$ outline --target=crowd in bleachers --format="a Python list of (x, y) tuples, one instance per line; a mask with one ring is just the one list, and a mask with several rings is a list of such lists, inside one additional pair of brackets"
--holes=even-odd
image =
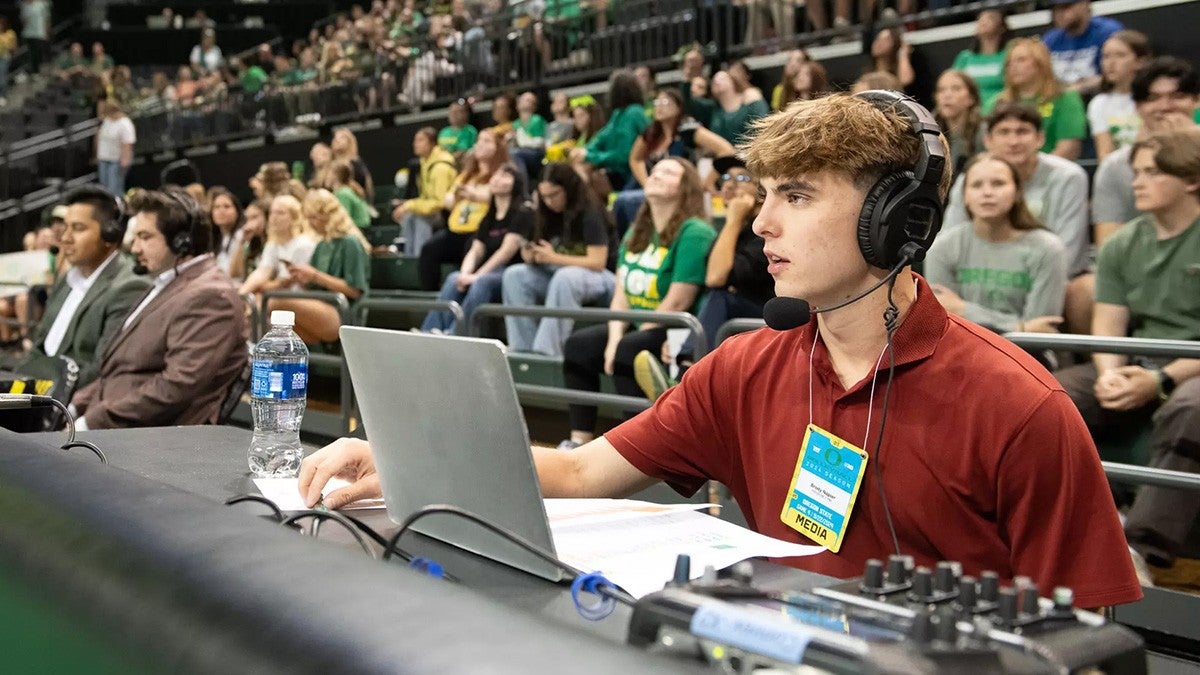
[[(421, 290), (461, 304), (467, 317), (482, 303), (646, 311), (644, 323), (613, 321), (576, 330), (571, 319), (509, 316), (503, 333), (511, 352), (560, 357), (567, 386), (596, 392), (605, 373), (620, 394), (653, 396), (697, 357), (692, 341), (672, 350), (655, 312), (696, 313), (710, 341), (727, 319), (757, 317), (774, 292), (761, 240), (752, 229), (761, 189), (737, 156), (737, 147), (770, 111), (836, 92), (822, 65), (802, 49), (789, 53), (780, 82), (767, 94), (755, 85), (745, 63), (709, 64), (702, 48), (681, 52), (679, 84), (659, 87), (649, 67), (614, 71), (605, 96), (552, 94), (546, 107), (531, 90), (501, 95), (491, 102), (492, 125), (473, 127), (473, 91), (448, 107), (446, 126), (421, 128), (413, 137), (406, 196), (378, 207), (375, 182), (348, 129), (313, 147), (304, 173), (274, 161), (247, 177), (255, 199), (243, 206), (239, 186), (187, 186), (211, 231), (212, 246), (190, 252), (213, 263), (245, 295), (285, 288), (330, 291), (353, 301), (370, 292), (371, 229), (396, 226), (396, 251), (416, 259)], [(879, 31), (854, 91), (879, 88), (930, 92), (947, 141), (956, 176), (942, 231), (924, 263), (925, 278), (948, 311), (999, 332), (1051, 332), (1200, 340), (1200, 76), (1186, 59), (1154, 52), (1154, 39), (1092, 14), (1085, 1), (1053, 3), (1054, 27), (1041, 38), (1012, 38), (1003, 13), (985, 9), (977, 18), (975, 43), (933, 82), (918, 81), (900, 28)], [(181, 103), (234, 76), (246, 92), (272, 87), (282, 95), (284, 119), (312, 111), (314, 84), (338, 83), (362, 110), (394, 97), (416, 104), (433, 99), (432, 82), (400, 66), (414, 60), (488, 71), (488, 51), (471, 52), (479, 24), (460, 0), (444, 14), (421, 15), (414, 2), (389, 0), (340, 18), (279, 55), (269, 49), (244, 60), (226, 62), (209, 35), (172, 85), (159, 73), (146, 96)], [(1098, 354), (1094, 363), (1075, 363), (1065, 354), (1039, 352), (1036, 357), (1057, 373), (1102, 445), (1112, 427), (1149, 430), (1151, 465), (1200, 472), (1200, 368), (1195, 361), (1133, 361)], [(1170, 565), (1200, 508), (1196, 498), (1145, 487), (1132, 503), (1126, 530), (1133, 548), (1156, 566)], [(296, 312), (296, 331), (311, 344), (336, 342), (340, 316), (330, 303), (306, 297), (271, 302)], [(110, 98), (121, 102), (126, 81), (98, 49), (87, 59), (80, 48), (63, 57), (58, 69), (66, 78), (99, 75)], [(596, 408), (572, 404), (569, 448), (596, 433)], [(419, 330), (448, 334), (460, 328), (450, 313), (431, 312)], [(133, 196), (153, 212), (175, 216), (158, 192)], [(1100, 163), (1092, 181), (1076, 160), (1093, 153)], [(452, 48), (479, 57), (470, 67), (444, 56)], [(63, 264), (55, 272), (65, 290), (77, 287)], [(165, 418), (120, 420), (128, 424), (174, 422)], [(86, 363), (105, 357), (98, 352), (77, 354)], [(80, 246), (59, 243), (68, 260)], [(42, 323), (56, 321), (52, 302)]]

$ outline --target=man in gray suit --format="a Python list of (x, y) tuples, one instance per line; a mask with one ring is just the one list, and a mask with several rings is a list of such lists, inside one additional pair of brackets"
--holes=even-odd
[(80, 369), (77, 386), (87, 385), (98, 375), (103, 346), (120, 328), (128, 313), (149, 287), (149, 281), (133, 273), (133, 264), (118, 250), (125, 229), (123, 206), (99, 186), (84, 186), (70, 193), (66, 199), (65, 229), (61, 241), (61, 254), (71, 265), (70, 271), (55, 283), (48, 298), (45, 313), (32, 335), (33, 349), (27, 358), (16, 368), (18, 372), (50, 377), (58, 372), (52, 357), (65, 356), (75, 361)]
[(135, 307), (105, 349), (98, 380), (77, 392), (72, 401), (78, 415), (76, 429), (203, 424), (216, 423), (223, 400), (246, 367), (248, 357), (245, 307), (228, 276), (220, 271), (213, 260), (214, 229), (195, 200), (180, 189), (148, 193), (131, 205), (137, 217), (132, 248), (140, 269), (155, 276), (150, 290)]

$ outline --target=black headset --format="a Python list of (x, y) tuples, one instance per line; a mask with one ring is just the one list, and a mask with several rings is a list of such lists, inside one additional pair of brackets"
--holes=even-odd
[(119, 246), (123, 241), (129, 215), (124, 200), (119, 196), (114, 195), (98, 184), (87, 184), (67, 193), (64, 200), (64, 204), (81, 203), (87, 203), (93, 200), (101, 200), (110, 201), (112, 213), (112, 218), (105, 217), (98, 209), (93, 208), (93, 216), (99, 223), (101, 241)]
[(185, 193), (180, 194), (177, 190), (167, 189), (162, 192), (178, 204), (185, 214), (186, 218), (185, 228), (167, 240), (168, 250), (176, 256), (183, 257), (192, 255), (194, 247), (194, 234), (202, 219), (199, 206), (191, 196)]
[[(898, 171), (882, 176), (868, 191), (858, 220), (857, 237), (861, 253), (869, 265), (889, 270), (905, 259), (902, 250), (906, 245), (913, 244), (920, 249), (918, 254), (922, 259), (941, 227), (944, 207), (938, 188), (946, 165), (946, 155), (940, 128), (932, 114), (912, 98), (893, 91), (872, 90), (856, 94), (882, 111), (897, 111), (908, 120), (919, 142), (919, 158), (911, 171)], [(911, 253), (914, 247), (910, 246), (905, 250)]]

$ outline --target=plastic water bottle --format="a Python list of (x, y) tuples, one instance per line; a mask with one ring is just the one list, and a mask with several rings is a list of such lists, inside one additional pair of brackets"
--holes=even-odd
[(297, 477), (303, 453), (299, 435), (299, 431), (306, 403), (308, 349), (292, 329), (296, 317), (292, 311), (272, 311), (270, 319), (271, 329), (255, 347), (252, 358), (251, 404), (254, 424), (253, 436), (249, 452), (249, 468), (256, 477)]

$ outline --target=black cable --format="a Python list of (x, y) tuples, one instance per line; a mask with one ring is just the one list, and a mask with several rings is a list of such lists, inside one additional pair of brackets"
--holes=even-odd
[[(74, 425), (75, 420), (66, 404), (50, 396), (45, 396), (44, 400), (54, 406), (62, 412), (66, 421), (66, 429), (68, 432), (68, 439), (66, 444), (61, 448), (75, 447), (76, 433)], [(107, 463), (107, 459), (103, 457), (101, 453), (103, 463)], [(98, 451), (95, 446), (91, 446), (94, 450)]]
[(98, 457), (102, 464), (109, 464), (108, 460), (105, 454), (95, 445), (87, 441), (71, 441), (59, 447), (60, 449), (65, 451), (73, 448), (80, 447), (86, 448)]
[(888, 285), (888, 302), (889, 306), (884, 312), (884, 320), (886, 331), (886, 346), (889, 356), (889, 367), (881, 414), (881, 419), (874, 453), (875, 477), (885, 512), (885, 516), (897, 555), (902, 555), (897, 535), (890, 510), (882, 477), (881, 462), (881, 448), (886, 425), (891, 390), (894, 377), (895, 364), (894, 335), (898, 327), (899, 311), (893, 296), (895, 281), (894, 275), (892, 280)]
[(373, 558), (377, 557), (356, 525), (344, 516), (334, 511), (322, 510), (306, 510), (292, 515), (282, 520), (280, 524), (284, 526), (289, 526), (307, 518), (313, 518), (319, 521), (330, 520), (336, 522), (350, 532), (362, 549)]
[[(569, 574), (572, 579), (586, 574), (565, 562), (519, 535), (504, 527), (491, 522), (480, 516), (453, 505), (440, 504), (428, 506), (418, 510), (408, 516), (397, 531), (391, 538), (382, 558), (387, 561), (399, 540), (418, 520), (433, 514), (451, 514), (473, 522), (517, 545), (529, 553)], [(636, 600), (619, 589), (613, 587), (609, 595), (618, 602), (632, 606)]]
[(228, 506), (246, 502), (253, 502), (265, 505), (270, 508), (273, 513), (273, 517), (277, 523), (281, 523), (285, 520), (285, 516), (275, 503), (263, 496), (254, 494), (243, 494), (228, 499), (223, 503)]

